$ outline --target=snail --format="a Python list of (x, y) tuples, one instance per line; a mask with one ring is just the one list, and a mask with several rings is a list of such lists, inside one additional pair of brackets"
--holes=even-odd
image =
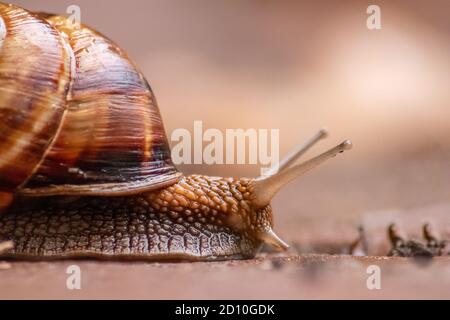
[(129, 259), (187, 261), (241, 259), (254, 257), (265, 243), (279, 250), (286, 250), (289, 246), (274, 233), (271, 200), (284, 185), (326, 160), (351, 147), (351, 142), (347, 140), (333, 148), (301, 164), (293, 163), (318, 141), (327, 135), (323, 129), (292, 152), (264, 176), (257, 178), (225, 178), (196, 175), (185, 176), (173, 165), (161, 117), (154, 94), (142, 74), (121, 48), (106, 37), (86, 25), (75, 25), (63, 16), (31, 12), (14, 5), (0, 4), (0, 135), (0, 205), (3, 209), (0, 215), (0, 242), (13, 241), (14, 247), (1, 256), (19, 259), (55, 259), (72, 258)]

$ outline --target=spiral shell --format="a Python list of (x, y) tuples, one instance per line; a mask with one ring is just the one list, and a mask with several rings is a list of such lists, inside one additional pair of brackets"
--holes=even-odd
[(122, 50), (110, 40), (87, 26), (75, 24), (63, 17), (44, 14), (34, 14), (12, 5), (0, 4), (1, 29), (0, 68), (0, 133), (3, 138), (0, 142), (0, 191), (18, 190), (22, 194), (35, 196), (56, 195), (108, 195), (129, 194), (158, 188), (176, 182), (181, 175), (173, 165), (162, 121), (155, 98), (146, 80)]

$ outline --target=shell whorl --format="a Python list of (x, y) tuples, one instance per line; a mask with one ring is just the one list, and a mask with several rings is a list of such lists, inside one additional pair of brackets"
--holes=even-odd
[(23, 184), (30, 177), (45, 155), (59, 129), (65, 110), (66, 97), (70, 78), (69, 58), (58, 32), (47, 23), (23, 9), (10, 5), (0, 4), (1, 43), (0, 54), (0, 148), (1, 152), (0, 161), (0, 189), (4, 191), (11, 191)]
[[(21, 194), (33, 196), (64, 195), (120, 195), (155, 189), (175, 182), (181, 175), (171, 162), (170, 151), (155, 98), (146, 80), (122, 50), (110, 40), (87, 26), (74, 24), (64, 17), (45, 14), (32, 14), (23, 9), (8, 5), (1, 5), (1, 16), (5, 22), (6, 35), (0, 54), (0, 113), (2, 120), (0, 132), (8, 137), (0, 146), (2, 156), (0, 162), (0, 183), (5, 190), (12, 190), (18, 187)], [(28, 48), (16, 48), (22, 42), (21, 37), (28, 39)], [(28, 84), (27, 90), (22, 89)]]

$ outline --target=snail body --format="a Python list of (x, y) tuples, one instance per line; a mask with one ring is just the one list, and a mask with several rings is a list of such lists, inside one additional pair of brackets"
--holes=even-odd
[(264, 242), (282, 250), (288, 247), (273, 231), (273, 219), (270, 200), (281, 187), (301, 174), (351, 146), (348, 140), (303, 164), (291, 166), (294, 161), (326, 133), (321, 131), (280, 163), (279, 170), (261, 178), (222, 178), (197, 175), (185, 176), (173, 165), (162, 121), (154, 95), (143, 75), (120, 48), (110, 40), (88, 26), (72, 24), (64, 17), (40, 13), (32, 13), (15, 5), (0, 4), (0, 133), (4, 139), (0, 143), (0, 209), (0, 241), (12, 241), (15, 247), (2, 255), (13, 258), (30, 259), (85, 258), (167, 260), (210, 260), (254, 257)]
[(262, 242), (257, 239), (258, 228), (264, 228), (266, 223), (271, 226), (271, 212), (266, 209), (257, 213), (249, 209), (248, 189), (250, 181), (192, 176), (183, 177), (176, 183), (166, 188), (134, 195), (111, 197), (81, 197), (75, 200), (62, 201), (65, 197), (37, 198), (29, 204), (29, 209), (23, 206), (9, 210), (0, 218), (0, 235), (7, 234), (16, 245), (8, 254), (17, 258), (37, 259), (81, 257), (168, 260), (188, 260), (242, 258), (254, 257)]

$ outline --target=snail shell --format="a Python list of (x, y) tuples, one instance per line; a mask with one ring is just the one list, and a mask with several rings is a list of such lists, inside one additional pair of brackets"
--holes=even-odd
[(74, 24), (64, 17), (41, 14), (34, 14), (13, 5), (0, 4), (1, 30), (0, 57), (0, 116), (2, 120), (0, 148), (2, 155), (0, 159), (0, 187), (3, 192), (19, 190), (21, 194), (36, 196), (63, 195), (121, 195), (156, 189), (177, 181), (181, 174), (173, 165), (162, 121), (155, 98), (146, 80), (122, 50), (110, 40), (86, 26)]

